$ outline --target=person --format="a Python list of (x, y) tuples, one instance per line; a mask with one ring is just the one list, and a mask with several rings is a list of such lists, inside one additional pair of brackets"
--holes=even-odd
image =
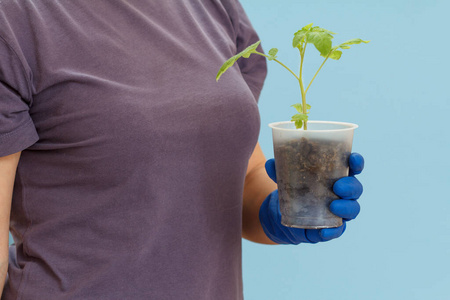
[[(273, 179), (274, 167), (273, 159), (267, 162), (257, 142), (260, 124), (257, 102), (266, 74), (266, 61), (256, 55), (241, 61), (216, 83), (215, 78), (218, 68), (227, 59), (259, 39), (238, 0), (176, 0), (154, 1), (128, 0), (66, 0), (56, 1), (34, 0), (0, 1), (0, 250), (1, 282), (5, 282), (1, 299), (242, 299), (241, 238), (264, 244), (293, 244), (324, 241), (340, 236), (345, 228), (306, 230), (282, 227), (278, 218), (276, 184), (266, 173), (265, 164)], [(354, 219), (360, 210), (357, 200), (363, 187), (352, 175), (337, 181), (334, 191), (343, 197), (330, 209), (347, 220)], [(354, 153), (349, 161), (352, 172), (357, 173), (362, 170), (362, 157)], [(14, 245), (8, 249), (8, 228), (14, 239)]]

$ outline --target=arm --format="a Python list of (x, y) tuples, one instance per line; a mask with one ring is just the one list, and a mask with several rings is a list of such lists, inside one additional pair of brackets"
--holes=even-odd
[(0, 295), (2, 294), (3, 288), (7, 273), (8, 267), (9, 230), (10, 214), (12, 197), (15, 175), (21, 152), (2, 157), (0, 157)]
[(243, 214), (242, 237), (251, 241), (264, 244), (276, 244), (267, 237), (262, 228), (259, 218), (259, 211), (262, 203), (270, 193), (277, 189), (277, 185), (269, 177), (265, 169), (265, 164), (266, 160), (258, 142), (248, 163), (244, 187), (243, 202)]

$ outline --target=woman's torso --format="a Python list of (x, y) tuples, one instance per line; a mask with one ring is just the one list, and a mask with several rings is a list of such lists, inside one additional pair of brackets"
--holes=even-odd
[(206, 1), (171, 0), (167, 1), (33, 1), (2, 3), (0, 7), (7, 14), (11, 44), (25, 65), (25, 73), (29, 74), (33, 97), (29, 112), (40, 140), (22, 153), (15, 183), (12, 208), (11, 229), (16, 243), (17, 257), (10, 262), (9, 277), (2, 299), (182, 299), (231, 299), (242, 298), (241, 259), (241, 197), (247, 161), (257, 140), (259, 129), (259, 116), (255, 98), (236, 67), (216, 84), (214, 75), (225, 59), (236, 53), (236, 26), (229, 14), (234, 5), (212, 0)]

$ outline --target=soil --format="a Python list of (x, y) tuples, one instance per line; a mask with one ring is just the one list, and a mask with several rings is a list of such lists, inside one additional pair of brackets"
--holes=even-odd
[[(344, 176), (348, 176), (348, 158), (352, 147), (343, 142), (335, 141), (311, 140), (302, 137), (300, 140), (293, 140), (275, 147), (275, 154), (280, 203), (281, 210), (285, 225), (304, 228), (323, 228), (340, 226), (342, 220), (330, 212), (328, 208), (332, 201), (339, 198), (332, 190), (333, 185), (336, 180)], [(289, 216), (288, 222), (284, 216)], [(301, 224), (311, 222), (315, 224)]]

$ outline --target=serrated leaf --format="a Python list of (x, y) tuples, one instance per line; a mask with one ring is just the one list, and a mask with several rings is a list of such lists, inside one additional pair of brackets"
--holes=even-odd
[(312, 43), (320, 53), (322, 55), (328, 55), (328, 54), (331, 50), (332, 45), (332, 41), (333, 36), (329, 33), (319, 29), (321, 28), (313, 28), (312, 31), (308, 32), (306, 35), (306, 39), (307, 43)]
[(363, 43), (368, 43), (371, 41), (365, 41), (361, 39), (357, 38), (346, 41), (338, 46), (336, 46), (342, 49), (349, 49), (351, 45)]
[[(297, 110), (300, 114), (303, 114), (303, 105), (301, 103), (297, 103), (290, 106), (293, 107)], [(311, 105), (307, 104), (306, 105), (306, 114), (308, 114), (311, 108)]]
[(242, 57), (247, 58), (253, 53), (255, 53), (255, 52), (257, 48), (261, 42), (262, 41), (259, 41), (251, 45), (242, 51), (240, 54), (242, 54)]
[(228, 69), (241, 57), (248, 58), (251, 54), (256, 52), (256, 48), (258, 47), (261, 42), (262, 41), (259, 41), (249, 46), (241, 52), (230, 58), (222, 65), (218, 72), (216, 76), (216, 81), (218, 81), (222, 74)]
[(306, 104), (306, 110), (307, 114), (310, 112), (311, 106), (312, 105)]
[(325, 32), (330, 34), (331, 35), (337, 34), (337, 33), (321, 28), (319, 29), (321, 29)]
[[(357, 38), (356, 39), (352, 39), (345, 42), (337, 46), (332, 47), (331, 49), (331, 53), (329, 57), (336, 60), (339, 60), (342, 54), (342, 51), (339, 51), (337, 50), (338, 48), (343, 49), (349, 49), (351, 48), (350, 45), (358, 44), (363, 43), (368, 43), (371, 41), (365, 41), (361, 39)], [(328, 55), (324, 55), (320, 54), (325, 57)]]
[(336, 60), (339, 60), (342, 54), (342, 51), (336, 50), (332, 52), (331, 53), (329, 56), (329, 58)]
[[(308, 115), (306, 114), (300, 113), (292, 116), (291, 121), (293, 121), (294, 122), (297, 129), (298, 129), (302, 128), (304, 121), (305, 123), (308, 119)], [(307, 107), (309, 107), (310, 109), (310, 107), (307, 103)]]
[(307, 25), (302, 28), (302, 30), (306, 30), (307, 31), (311, 29), (313, 25), (313, 23), (311, 23)]
[(297, 103), (290, 106), (293, 107), (297, 110), (297, 112), (302, 113), (303, 113), (303, 108), (301, 103)]
[(277, 48), (274, 48), (270, 49), (268, 53), (270, 56), (274, 56), (278, 53), (278, 49)]
[(301, 46), (301, 43), (303, 43), (306, 37), (306, 33), (310, 31), (313, 25), (313, 23), (310, 23), (302, 28), (302, 29), (298, 31), (294, 34), (293, 43), (293, 47), (295, 48)]
[(268, 55), (269, 55), (268, 59), (271, 60), (275, 59), (277, 57), (276, 54), (278, 53), (278, 49), (277, 48), (273, 48), (269, 50)]
[(321, 32), (326, 33), (332, 36), (330, 37), (333, 38), (334, 38), (333, 35), (337, 33), (335, 33), (330, 31), (323, 28), (321, 28), (317, 26), (313, 27), (312, 27), (310, 31), (313, 32)]
[(293, 42), (292, 44), (294, 48), (298, 47), (303, 43), (306, 36), (307, 30), (302, 29), (302, 30), (297, 31), (294, 35)]
[(306, 114), (301, 113), (293, 115), (291, 121), (307, 121), (308, 119), (308, 115)]
[(216, 80), (217, 82), (224, 72), (233, 65), (237, 60), (240, 56), (236, 55), (227, 60), (221, 67), (218, 72), (216, 76)]

